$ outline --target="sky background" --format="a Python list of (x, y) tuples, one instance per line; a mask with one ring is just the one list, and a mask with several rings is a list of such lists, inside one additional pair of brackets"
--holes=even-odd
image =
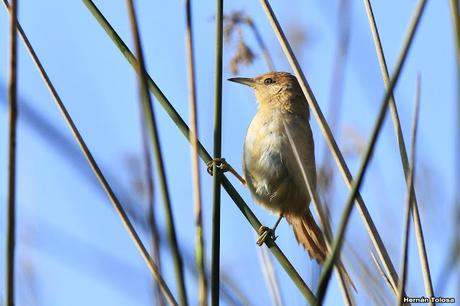
[[(76, 150), (72, 136), (23, 45), (19, 42), (19, 85), (20, 109), (30, 108), (73, 144), (67, 151), (51, 145), (49, 134), (45, 136), (23, 116), (19, 119), (17, 195), (18, 222), (17, 259), (18, 305), (152, 305), (150, 276), (146, 266), (104, 193), (91, 177), (90, 168)], [(142, 151), (136, 78), (133, 70), (81, 1), (42, 1), (20, 0), (19, 19), (68, 110), (104, 173), (135, 201), (145, 204), (145, 198), (136, 193), (135, 184), (142, 172)], [(458, 156), (455, 145), (458, 140), (458, 101), (454, 38), (448, 0), (428, 3), (395, 93), (406, 143), (409, 139), (417, 73), (421, 78), (421, 103), (417, 151), (417, 191), (435, 292), (445, 278), (441, 273), (458, 229), (455, 217), (454, 199), (458, 188), (458, 174), (455, 170)], [(367, 141), (384, 93), (382, 80), (363, 3), (350, 0), (350, 45), (345, 64), (340, 119), (335, 136), (342, 150)], [(290, 39), (303, 35), (306, 39), (294, 49), (321, 108), (327, 117), (337, 84), (331, 84), (340, 28), (338, 1), (272, 1), (272, 6)], [(188, 121), (188, 96), (185, 45), (184, 1), (145, 1), (136, 1), (148, 72), (182, 117)], [(405, 183), (390, 116), (386, 120), (362, 188), (362, 195), (398, 271), (405, 195)], [(254, 232), (227, 194), (222, 191), (221, 268), (241, 289), (253, 305), (269, 305), (270, 301), (260, 268)], [(193, 263), (194, 227), (189, 145), (159, 104), (154, 101), (180, 247)], [(215, 3), (192, 1), (200, 141), (212, 152), (213, 138)], [(251, 89), (224, 80), (230, 77), (229, 62), (235, 51), (236, 37), (224, 43), (223, 120), (222, 155), (240, 172), (245, 131), (258, 108)], [(389, 69), (393, 69), (417, 1), (372, 1)], [(7, 165), (7, 131), (6, 88), (8, 73), (8, 15), (2, 5), (0, 13), (0, 245), (5, 246)], [(291, 71), (258, 1), (233, 1), (225, 2), (224, 14), (242, 10), (254, 20), (273, 57), (277, 71)], [(355, 263), (354, 250), (371, 270), (376, 270), (369, 254), (370, 241), (358, 213), (353, 213), (347, 236), (345, 262)], [(277, 231), (279, 245), (300, 273), (310, 284), (312, 267), (308, 257), (297, 243), (289, 226), (283, 221)], [(125, 1), (94, 1), (128, 45), (133, 46)], [(212, 179), (201, 162), (205, 241), (210, 257)], [(414, 296), (424, 295), (416, 245), (411, 235), (408, 294)], [(303, 298), (281, 267), (274, 261), (285, 305), (305, 305)], [(240, 68), (239, 76), (251, 77), (268, 71), (252, 34), (244, 28), (244, 39), (257, 56), (252, 66)], [(333, 225), (335, 229), (348, 191), (334, 163)], [(231, 181), (263, 224), (272, 225), (277, 218), (253, 203), (247, 190), (229, 175)], [(319, 167), (327, 153), (321, 132), (313, 116), (311, 120)], [(176, 293), (170, 255), (166, 243), (162, 249), (164, 273), (167, 282)], [(357, 304), (368, 305), (369, 296), (357, 272), (350, 268), (352, 278), (358, 280)], [(458, 276), (451, 275), (439, 295), (458, 296)], [(327, 305), (337, 305), (341, 299), (335, 279), (328, 292)], [(191, 306), (197, 301), (195, 281), (191, 273), (187, 273), (187, 286)], [(359, 152), (345, 155), (351, 172), (355, 174), (360, 161)], [(155, 194), (160, 229), (165, 229), (161, 196)], [(392, 294), (381, 281), (380, 286), (393, 303)], [(0, 281), (0, 302), (4, 296), (4, 277)], [(0, 262), (5, 262), (5, 252), (0, 252)], [(5, 275), (2, 263), (0, 274)]]

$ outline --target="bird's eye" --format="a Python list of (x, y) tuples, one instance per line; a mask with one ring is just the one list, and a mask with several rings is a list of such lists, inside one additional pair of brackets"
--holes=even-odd
[(264, 80), (264, 84), (267, 85), (274, 83), (273, 79), (271, 78), (267, 78)]

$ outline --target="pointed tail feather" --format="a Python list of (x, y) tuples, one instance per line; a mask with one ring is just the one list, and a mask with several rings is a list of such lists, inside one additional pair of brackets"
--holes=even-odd
[[(301, 244), (312, 258), (322, 265), (324, 262), (328, 253), (326, 243), (322, 232), (310, 212), (308, 212), (300, 217), (295, 215), (285, 215), (287, 221), (293, 228), (295, 236), (299, 244)], [(341, 261), (339, 259), (338, 265), (340, 272), (356, 292), (355, 286)]]
[(323, 264), (325, 260), (327, 254), (327, 250), (324, 238), (320, 228), (318, 226), (312, 216), (310, 212), (309, 212), (301, 216), (293, 215), (286, 215), (287, 222), (291, 224), (293, 228), (297, 241), (302, 245), (309, 254), (311, 258), (315, 259), (318, 263)]

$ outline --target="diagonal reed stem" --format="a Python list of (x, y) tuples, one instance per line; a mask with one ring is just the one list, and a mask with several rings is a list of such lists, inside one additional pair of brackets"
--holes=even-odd
[(154, 151), (160, 185), (160, 189), (163, 199), (169, 238), (172, 251), (176, 280), (179, 293), (179, 300), (181, 305), (188, 306), (185, 284), (182, 258), (179, 250), (174, 221), (171, 204), (161, 148), (156, 122), (155, 115), (150, 95), (148, 88), (145, 63), (136, 13), (134, 6), (133, 0), (127, 0), (129, 14), (136, 52), (138, 60), (138, 65), (136, 65), (136, 69), (139, 79), (139, 89), (146, 121)]
[(427, 0), (421, 0), (417, 7), (409, 28), (408, 34), (405, 39), (402, 50), (398, 59), (395, 71), (392, 75), (391, 81), (388, 89), (381, 104), (377, 119), (363, 157), (355, 180), (346, 202), (344, 210), (341, 218), (337, 237), (333, 245), (333, 250), (326, 260), (320, 279), (317, 292), (318, 299), (318, 303), (321, 304), (326, 292), (329, 283), (332, 267), (340, 252), (349, 218), (353, 207), (353, 203), (361, 184), (379, 134), (388, 108), (388, 104), (405, 62), (407, 55), (426, 4)]
[[(136, 66), (136, 60), (134, 56), (127, 46), (95, 5), (91, 0), (82, 0), (89, 10), (93, 15), (107, 34), (132, 66)], [(286, 257), (277, 244), (270, 241), (268, 247), (272, 253), (300, 291), (312, 305), (315, 300), (315, 296)], [(186, 123), (174, 108), (160, 89), (149, 75), (147, 75), (149, 88), (159, 102), (188, 141), (190, 141), (190, 131)], [(243, 215), (248, 221), (256, 232), (262, 224), (260, 222), (227, 178), (222, 174), (222, 185)], [(199, 141), (199, 153), (202, 160), (206, 163), (211, 161), (211, 156)]]
[(416, 93), (414, 109), (413, 122), (411, 133), (411, 152), (409, 170), (407, 182), (407, 198), (405, 207), (404, 224), (402, 243), (403, 248), (402, 250), (400, 274), (400, 282), (398, 285), (397, 306), (403, 306), (403, 297), (407, 278), (408, 256), (409, 230), (410, 230), (410, 218), (411, 210), (414, 210), (415, 201), (413, 201), (414, 194), (413, 189), (414, 187), (415, 171), (416, 139), (419, 115), (420, 99), (420, 76), (417, 76)]
[[(215, 75), (215, 90), (214, 113), (214, 141), (213, 158), (221, 158), (222, 120), (222, 60), (223, 38), (223, 0), (216, 0), (216, 42)], [(215, 162), (213, 165), (213, 200), (212, 223), (212, 252), (211, 275), (211, 305), (215, 306), (219, 305), (219, 290), (220, 248), (220, 229), (221, 191), (222, 173)]]
[[(427, 255), (423, 231), (414, 187), (412, 184), (411, 194), (412, 192), (411, 198), (414, 202), (411, 210), (414, 223), (414, 227), (422, 270), (426, 296), (434, 296), (432, 281)], [(381, 71), (385, 87), (388, 89), (390, 81), (388, 70), (378, 30), (371, 5), (370, 0), (365, 0), (364, 2), (370, 25), (373, 38)], [(408, 156), (405, 144), (400, 122), (395, 100), (393, 95), (391, 95), (389, 105), (393, 123), (396, 138), (398, 142), (400, 155), (407, 185), (408, 184), (409, 174), (409, 167)]]
[[(155, 208), (154, 191), (154, 184), (152, 175), (153, 169), (152, 161), (149, 144), (149, 135), (147, 129), (148, 129), (145, 116), (144, 116), (142, 99), (140, 99), (140, 118), (141, 128), (142, 148), (142, 152), (145, 168), (145, 177), (147, 205), (147, 218), (146, 229), (150, 235), (151, 254), (152, 258), (157, 265), (161, 275), (161, 262), (160, 241), (160, 237), (158, 231), (157, 216)], [(161, 291), (161, 289), (157, 282), (154, 282), (153, 292), (155, 300), (155, 305), (164, 306), (164, 300)], [(115, 188), (114, 188), (118, 193), (121, 191)], [(114, 185), (112, 179), (112, 186)], [(129, 211), (127, 211), (128, 215), (129, 217)], [(136, 223), (135, 219), (133, 223)]]
[(176, 232), (166, 176), (158, 131), (152, 102), (148, 88), (146, 74), (144, 55), (142, 50), (142, 46), (136, 12), (133, 0), (127, 0), (128, 11), (131, 24), (132, 35), (134, 39), (134, 43), (137, 57), (139, 59), (136, 68), (139, 79), (139, 94), (151, 142), (153, 146), (159, 179), (160, 185), (160, 191), (163, 198), (164, 207), (166, 215), (166, 221), (168, 228), (168, 235), (171, 246), (176, 277), (177, 286), (179, 293), (179, 300), (181, 305), (188, 305), (187, 298), (187, 292), (185, 288), (184, 269), (182, 259), (177, 241)]
[(16, 177), (17, 172), (16, 168), (17, 150), (17, 102), (17, 23), (16, 23), (18, 7), (18, 0), (12, 0), (11, 9), (9, 10), (10, 16), (10, 24), (9, 33), (10, 37), (9, 52), (9, 73), (8, 96), (8, 170), (7, 193), (7, 224), (6, 231), (7, 235), (6, 240), (6, 279), (5, 283), (6, 301), (6, 306), (13, 306), (15, 303), (15, 251), (16, 229)]
[[(457, 72), (456, 79), (457, 77), (456, 95), (457, 99), (456, 112), (457, 114), (456, 119), (457, 123), (456, 130), (455, 144), (454, 153), (457, 157), (455, 163), (456, 182), (460, 182), (460, 159), (458, 154), (460, 151), (460, 11), (460, 3), (455, 0), (450, 0), (451, 18), (452, 18), (454, 38), (456, 49)], [(460, 249), (460, 238), (458, 234), (458, 226), (454, 228), (453, 242), (450, 254), (452, 259), (445, 261), (447, 262), (446, 266), (447, 268), (450, 262), (455, 262), (455, 258), (460, 256), (458, 249)], [(456, 207), (453, 214), (454, 222), (459, 222), (456, 220), (460, 219), (460, 188), (457, 188), (454, 200), (454, 207)], [(448, 275), (440, 274), (442, 279), (448, 279)], [(460, 283), (460, 273), (457, 273), (458, 277), (457, 283)], [(460, 294), (460, 289), (458, 289), (456, 293)], [(452, 271), (449, 273), (453, 273), (453, 269)], [(455, 263), (452, 264), (454, 267)]]
[[(154, 186), (152, 174), (152, 162), (150, 154), (147, 129), (144, 116), (141, 111), (141, 123), (142, 151), (145, 168), (145, 178), (147, 197), (147, 225), (150, 236), (151, 254), (153, 261), (157, 264), (159, 273), (161, 274), (161, 266), (160, 241), (160, 237), (158, 232), (157, 215), (155, 210), (154, 191)], [(154, 282), (153, 294), (157, 305), (160, 306), (164, 306), (164, 301), (159, 284)], [(127, 211), (128, 217), (130, 213)]]
[[(146, 249), (126, 214), (120, 202), (111, 188), (90, 151), (74, 123), (50, 79), (30, 43), (22, 28), (16, 19), (17, 29), (25, 45), (38, 69), (41, 76), (45, 82), (59, 109), (81, 149), (91, 168), (107, 194), (116, 211), (148, 266), (151, 271), (153, 276), (161, 286), (164, 295), (170, 305), (178, 305), (167, 285), (158, 271), (157, 267), (150, 257)], [(7, 0), (2, 0), (8, 11), (10, 11), (10, 7)]]
[[(329, 111), (328, 110), (330, 126), (332, 132), (336, 131), (339, 120), (340, 110), (343, 103), (343, 88), (345, 79), (346, 61), (349, 49), (351, 30), (351, 0), (341, 0), (338, 9), (338, 42), (335, 51), (334, 61), (332, 71), (332, 78), (328, 105)], [(319, 199), (315, 200), (312, 196), (312, 199), (326, 235), (329, 249), (332, 238), (332, 230), (331, 225), (324, 212), (321, 207), (328, 208), (321, 204), (320, 200), (315, 189), (314, 195)], [(339, 273), (339, 267), (336, 269), (341, 291), (346, 303), (350, 305), (354, 302), (349, 286), (346, 285), (343, 274)], [(321, 167), (323, 175), (330, 175), (328, 181), (332, 182), (334, 174), (331, 170), (333, 166), (332, 158), (327, 149), (324, 151), (323, 162)], [(330, 190), (330, 186), (327, 187), (326, 194)], [(323, 194), (323, 197), (328, 195)]]
[(195, 219), (196, 234), (195, 232), (195, 259), (198, 272), (198, 291), (199, 305), (204, 306), (208, 305), (208, 297), (205, 260), (205, 250), (203, 234), (202, 200), (201, 191), (201, 183), (199, 167), (198, 144), (198, 127), (196, 93), (195, 70), (194, 56), (193, 35), (192, 19), (191, 0), (185, 0), (186, 22), (186, 44), (188, 67), (189, 96), (190, 106), (190, 128), (191, 157), (194, 195)]
[[(330, 223), (327, 219), (322, 207), (321, 201), (316, 190), (316, 184), (313, 184), (314, 180), (311, 176), (309, 178), (306, 170), (302, 163), (301, 157), (298, 152), (297, 146), (294, 141), (294, 139), (290, 130), (283, 120), (283, 124), (286, 131), (295, 158), (299, 168), (301, 172), (310, 198), (319, 217), (321, 225), (325, 239), (326, 245), (328, 252), (331, 252), (332, 231)], [(336, 264), (336, 273), (341, 289), (342, 294), (344, 299), (345, 305), (349, 306), (353, 305), (352, 300), (352, 296), (349, 287), (346, 283), (345, 278), (345, 273), (341, 273), (340, 269), (342, 264), (339, 258)], [(351, 279), (349, 279), (351, 285)]]
[[(260, 0), (261, 4), (265, 11), (274, 31), (293, 70), (298, 80), (302, 90), (316, 119), (337, 164), (346, 183), (348, 188), (352, 189), (352, 177), (341, 152), (326, 121), (324, 116), (321, 111), (311, 88), (308, 83), (284, 33), (270, 5), (267, 0)], [(375, 248), (392, 283), (395, 287), (398, 282), (398, 277), (394, 267), (378, 231), (359, 192), (356, 194), (356, 201), (362, 218)]]

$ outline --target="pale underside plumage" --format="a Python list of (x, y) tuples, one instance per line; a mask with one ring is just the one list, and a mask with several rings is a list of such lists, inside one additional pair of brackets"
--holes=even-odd
[(244, 148), (244, 162), (243, 166), (248, 185), (255, 200), (261, 205), (278, 214), (289, 215), (287, 214), (302, 215), (307, 211), (310, 200), (307, 187), (299, 164), (294, 155), (285, 127), (288, 128), (295, 142), (304, 169), (313, 188), (316, 188), (316, 173), (314, 153), (314, 147), (311, 130), (306, 117), (276, 109), (262, 107), (258, 112), (251, 123), (247, 133)]

